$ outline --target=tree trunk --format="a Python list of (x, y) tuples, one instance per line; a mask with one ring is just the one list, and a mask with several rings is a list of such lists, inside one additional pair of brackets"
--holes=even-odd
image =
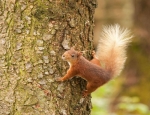
[[(72, 46), (76, 45), (80, 50), (84, 50), (88, 51), (92, 48), (93, 28), (93, 15), (95, 8), (96, 4), (95, 0), (54, 0), (0, 0), (0, 69), (0, 114), (3, 115), (48, 115), (86, 115), (90, 114), (91, 104), (90, 97), (83, 99), (81, 93), (85, 88), (85, 81), (79, 78), (75, 78), (67, 81), (63, 83), (56, 82), (55, 79), (64, 75), (69, 65), (61, 59), (61, 55), (65, 50), (63, 49), (68, 49)], [(89, 52), (87, 52), (86, 55), (88, 57)]]

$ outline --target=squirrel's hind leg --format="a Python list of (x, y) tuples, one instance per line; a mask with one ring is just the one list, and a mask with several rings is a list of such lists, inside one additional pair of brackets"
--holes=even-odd
[(92, 83), (89, 83), (88, 81), (86, 88), (87, 89), (83, 91), (83, 97), (88, 97), (86, 96), (90, 94), (98, 88), (98, 86)]

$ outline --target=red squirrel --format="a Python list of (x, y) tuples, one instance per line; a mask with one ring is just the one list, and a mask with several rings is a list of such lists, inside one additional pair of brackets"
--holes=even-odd
[(90, 61), (89, 61), (83, 57), (81, 53), (77, 51), (72, 48), (64, 53), (62, 56), (62, 59), (68, 62), (70, 66), (70, 67), (67, 72), (67, 74), (63, 77), (58, 78), (57, 81), (64, 81), (75, 76), (79, 76), (87, 81), (86, 91), (85, 89), (83, 92), (83, 96), (85, 97), (89, 94), (96, 90), (99, 87), (106, 83), (111, 79), (119, 74), (123, 68), (126, 58), (126, 49), (128, 44), (131, 40), (132, 36), (130, 36), (130, 32), (126, 29), (121, 29), (119, 25), (115, 24), (117, 25), (112, 26), (108, 26), (104, 27), (98, 44), (96, 52), (93, 52), (93, 59)]

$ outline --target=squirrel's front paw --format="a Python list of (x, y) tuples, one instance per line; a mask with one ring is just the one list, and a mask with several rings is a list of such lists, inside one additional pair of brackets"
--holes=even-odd
[(58, 81), (62, 81), (61, 82), (63, 81), (62, 77), (57, 78), (54, 80)]

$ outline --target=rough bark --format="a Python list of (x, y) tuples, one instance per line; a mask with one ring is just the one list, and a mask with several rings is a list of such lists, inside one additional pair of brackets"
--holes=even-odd
[(62, 53), (71, 46), (76, 45), (81, 50), (88, 50), (92, 48), (91, 42), (93, 37), (93, 15), (96, 4), (94, 0), (37, 0), (0, 0), (0, 114), (3, 115), (48, 115), (86, 115), (90, 114), (91, 104), (90, 97), (83, 99), (81, 93), (82, 90), (85, 89), (85, 81), (78, 78), (61, 83), (55, 82), (55, 78), (60, 77), (65, 74), (68, 64), (61, 59)]

